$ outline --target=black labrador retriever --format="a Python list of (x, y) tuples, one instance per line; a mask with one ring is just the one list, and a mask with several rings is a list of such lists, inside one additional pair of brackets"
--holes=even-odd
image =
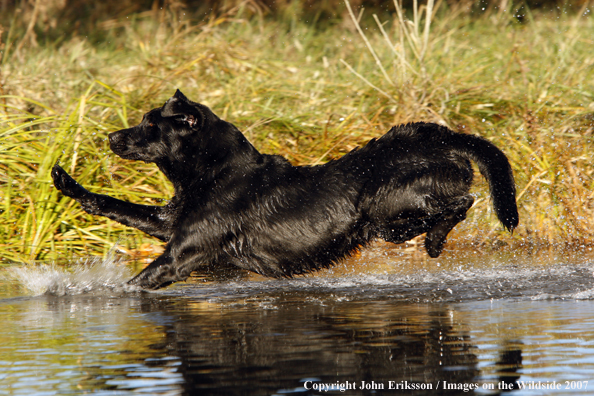
[(437, 257), (441, 253), (447, 235), (466, 215), (474, 200), (468, 192), (474, 176), (469, 159), (474, 161), (488, 181), (496, 216), (510, 232), (518, 225), (514, 178), (507, 157), (490, 142), (480, 137), (457, 133), (437, 124), (417, 123), (394, 127), (386, 134), (336, 160), (317, 166), (293, 166), (283, 157), (259, 153), (235, 126), (219, 118), (206, 106), (190, 101), (179, 90), (163, 106), (149, 111), (138, 126), (111, 133), (109, 137), (111, 149), (122, 158), (155, 163), (173, 184), (176, 195), (164, 206), (146, 206), (126, 202), (104, 195), (89, 192), (74, 180), (57, 163), (52, 170), (53, 183), (64, 194), (78, 201), (87, 213), (104, 216), (128, 226), (134, 227), (167, 243), (165, 252), (128, 283), (147, 289), (157, 289), (188, 278), (191, 272), (207, 265), (221, 266), (230, 264), (270, 277), (290, 277), (330, 266), (378, 237), (393, 243), (401, 243), (426, 232), (425, 247), (430, 257)]

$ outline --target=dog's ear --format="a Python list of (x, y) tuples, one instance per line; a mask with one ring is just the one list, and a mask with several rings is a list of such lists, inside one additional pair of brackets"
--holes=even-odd
[(173, 117), (177, 120), (187, 123), (192, 129), (201, 129), (204, 123), (205, 116), (196, 104), (187, 99), (187, 97), (179, 90), (177, 90), (174, 95), (164, 104), (161, 110), (161, 117)]

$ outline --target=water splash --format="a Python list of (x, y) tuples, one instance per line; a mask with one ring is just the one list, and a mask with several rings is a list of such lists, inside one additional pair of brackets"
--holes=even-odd
[(594, 262), (572, 264), (567, 263), (548, 266), (502, 264), (491, 268), (477, 268), (472, 265), (440, 271), (417, 270), (413, 273), (399, 273), (385, 274), (371, 273), (325, 277), (312, 275), (288, 280), (282, 279), (246, 280), (221, 283), (192, 284), (191, 282), (166, 289), (163, 294), (182, 295), (214, 302), (244, 298), (250, 301), (255, 298), (260, 301), (263, 290), (269, 298), (276, 296), (281, 299), (292, 294), (308, 297), (321, 295), (330, 296), (335, 299), (373, 299), (384, 298), (412, 302), (454, 302), (501, 299), (550, 300), (594, 300)]
[(28, 290), (32, 295), (53, 295), (57, 296), (76, 295), (88, 293), (99, 294), (117, 294), (138, 291), (136, 287), (129, 286), (126, 282), (132, 277), (129, 270), (120, 260), (115, 259), (111, 253), (106, 259), (89, 258), (68, 266), (52, 264), (40, 264), (8, 268), (8, 276)]
[[(190, 297), (208, 301), (219, 301), (243, 299), (250, 300), (264, 294), (274, 300), (278, 296), (295, 294), (304, 299), (324, 295), (339, 299), (364, 299), (385, 298), (414, 302), (457, 302), (474, 300), (503, 299), (554, 300), (559, 299), (594, 300), (594, 255), (556, 256), (547, 259), (519, 254), (512, 257), (488, 255), (481, 257), (454, 255), (449, 259), (440, 259), (441, 264), (413, 263), (406, 257), (380, 255), (376, 258), (384, 266), (376, 266), (371, 256), (361, 257), (360, 262), (334, 268), (307, 276), (279, 280), (249, 276), (226, 281), (208, 280), (198, 277), (158, 291), (159, 294)], [(117, 295), (140, 290), (125, 283), (132, 277), (129, 268), (111, 254), (106, 260), (88, 259), (68, 266), (50, 265), (22, 266), (9, 269), (10, 279), (15, 280), (32, 294), (61, 296), (87, 294), (100, 295)]]

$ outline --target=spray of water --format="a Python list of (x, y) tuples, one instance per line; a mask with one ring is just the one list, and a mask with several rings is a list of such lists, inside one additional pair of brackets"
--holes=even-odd
[(29, 265), (10, 268), (8, 273), (10, 277), (21, 285), (34, 295), (39, 295), (43, 294), (61, 296), (89, 293), (100, 294), (115, 294), (138, 291), (137, 289), (126, 284), (131, 275), (129, 270), (120, 260), (115, 259), (111, 253), (106, 259), (86, 259), (69, 266), (50, 264)]
[(470, 265), (436, 271), (430, 271), (421, 269), (408, 273), (367, 273), (335, 276), (319, 276), (313, 275), (291, 279), (242, 280), (222, 283), (183, 284), (167, 289), (162, 293), (204, 299), (210, 302), (216, 302), (243, 298), (247, 301), (261, 300), (264, 292), (267, 297), (266, 305), (275, 298), (284, 299), (293, 293), (307, 299), (322, 295), (331, 296), (335, 299), (375, 299), (388, 297), (394, 300), (417, 302), (457, 302), (479, 300), (508, 299), (553, 300), (561, 299), (582, 300), (594, 300), (594, 262), (587, 261), (579, 263), (558, 263), (543, 267), (530, 262), (521, 265), (499, 263), (490, 268)]
[[(594, 259), (589, 256), (555, 259), (545, 265), (535, 265), (535, 259), (526, 260), (509, 258), (493, 260), (489, 258), (482, 264), (479, 259), (455, 266), (446, 265), (447, 268), (406, 270), (411, 264), (406, 260), (392, 262), (393, 273), (373, 271), (362, 264), (359, 273), (333, 275), (332, 271), (289, 280), (249, 279), (206, 282), (190, 280), (159, 291), (164, 294), (183, 295), (209, 300), (247, 298), (259, 295), (264, 291), (268, 294), (293, 292), (309, 294), (326, 293), (341, 298), (372, 298), (389, 296), (396, 299), (424, 302), (438, 301), (443, 302), (511, 298), (520, 298), (537, 300), (564, 299), (588, 300), (594, 298)], [(100, 295), (117, 295), (140, 290), (125, 283), (133, 276), (128, 267), (120, 260), (114, 258), (114, 254), (109, 254), (107, 259), (86, 259), (68, 266), (54, 265), (29, 265), (9, 268), (9, 275), (12, 281), (16, 281), (34, 295), (46, 294), (60, 296), (87, 294)], [(452, 259), (456, 264), (460, 260)]]

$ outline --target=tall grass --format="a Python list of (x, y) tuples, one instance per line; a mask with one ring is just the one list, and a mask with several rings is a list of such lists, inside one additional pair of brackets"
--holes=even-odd
[(592, 156), (594, 57), (591, 52), (594, 23), (586, 11), (572, 16), (532, 14), (524, 24), (517, 23), (509, 13), (499, 12), (473, 19), (438, 2), (405, 11), (396, 1), (392, 19), (384, 20), (351, 7), (341, 22), (324, 29), (315, 29), (295, 19), (273, 20), (240, 9), (199, 22), (178, 12), (153, 11), (104, 22), (101, 26), (105, 41), (96, 44), (78, 36), (36, 47), (20, 44), (17, 33), (3, 48), (20, 48), (4, 55), (0, 78), (0, 257), (9, 261), (58, 260), (72, 256), (105, 254), (114, 244), (133, 258), (151, 254), (155, 240), (105, 219), (86, 215), (74, 201), (61, 195), (52, 187), (49, 171), (57, 161), (88, 189), (139, 203), (158, 204), (172, 195), (171, 187), (153, 165), (122, 160), (108, 151), (107, 133), (137, 123), (145, 112), (162, 104), (178, 87), (191, 98), (211, 106), (216, 113), (239, 126), (261, 151), (282, 154), (295, 164), (318, 164), (337, 157), (387, 131), (392, 124), (422, 120), (442, 123), (456, 130), (479, 134), (493, 141), (508, 154), (517, 180), (521, 223), (513, 236), (504, 233), (491, 212), (486, 183), (479, 177), (474, 193), (477, 199), (467, 221), (457, 227), (452, 242), (493, 245), (508, 244), (591, 244), (594, 239), (594, 194)]
[[(374, 42), (368, 38), (363, 24), (347, 2), (349, 16), (367, 50), (369, 64), (373, 61), (376, 67), (360, 73), (346, 62), (341, 61), (358, 79), (394, 104), (395, 112), (405, 114), (404, 122), (415, 118), (427, 118), (453, 128), (482, 134), (504, 149), (511, 160), (519, 187), (518, 201), (522, 210), (521, 225), (515, 240), (531, 243), (562, 244), (592, 244), (593, 204), (591, 154), (593, 123), (592, 65), (594, 60), (586, 48), (592, 41), (583, 39), (583, 32), (592, 30), (592, 22), (586, 5), (575, 15), (534, 15), (529, 12), (527, 24), (519, 24), (513, 15), (498, 12), (478, 20), (464, 19), (454, 10), (435, 19), (439, 5), (430, 0), (420, 6), (414, 0), (411, 20), (406, 18), (400, 2), (394, 0), (395, 17), (391, 32), (387, 32), (377, 16), (372, 15), (377, 29)], [(496, 225), (484, 236), (465, 227), (458, 227), (458, 235), (464, 234), (471, 239), (482, 243), (489, 242), (494, 235)], [(483, 185), (474, 211), (489, 212), (489, 203), (484, 194)], [(478, 218), (474, 218), (469, 224), (475, 226)]]

